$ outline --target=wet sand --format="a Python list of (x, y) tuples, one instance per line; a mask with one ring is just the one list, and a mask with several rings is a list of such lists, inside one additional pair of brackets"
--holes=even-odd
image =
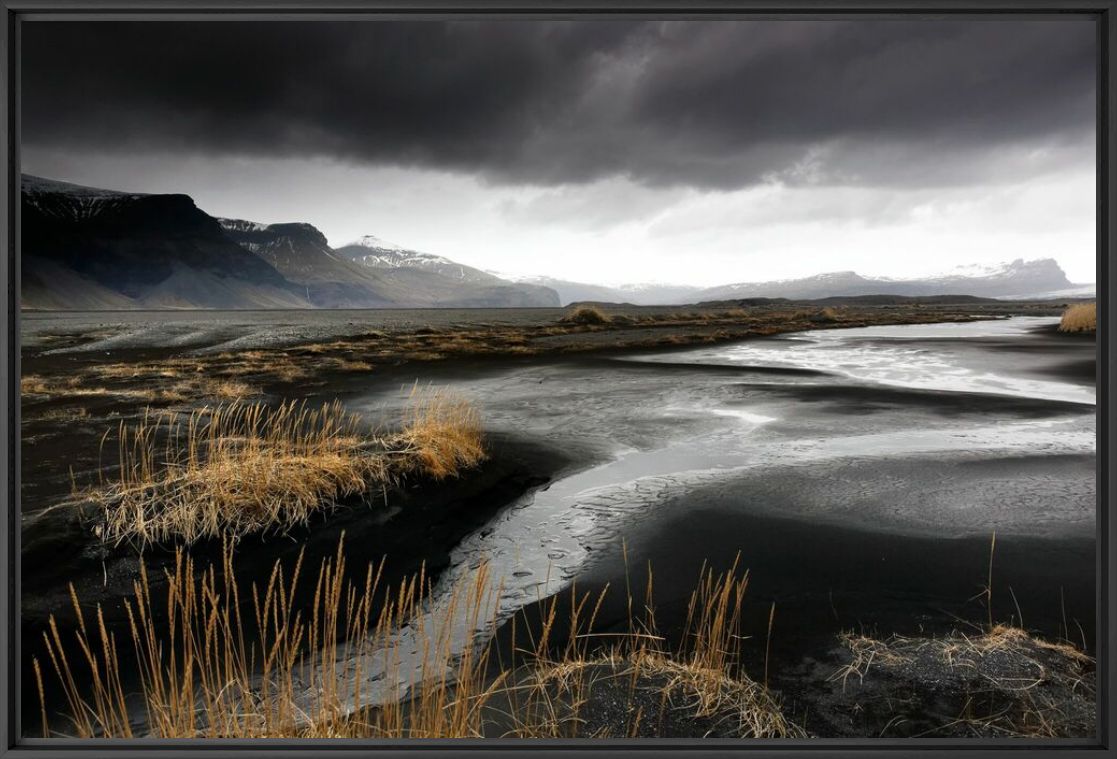
[[(839, 631), (944, 632), (987, 620), (986, 608), (973, 599), (986, 581), (991, 535), (996, 531), (994, 618), (1056, 636), (1092, 644), (1095, 619), (1095, 409), (1091, 387), (1074, 372), (1034, 371), (1038, 365), (1092, 361), (1093, 343), (1052, 336), (1045, 321), (1016, 320), (1010, 323), (912, 327), (913, 334), (810, 333), (721, 347), (489, 367), (469, 376), (447, 372), (422, 377), (474, 396), (486, 410), (486, 426), (578, 451), (577, 464), (547, 487), (518, 500), (455, 548), (440, 591), (469, 580), (482, 562), (507, 583), (499, 603), (503, 617), (576, 584), (583, 590), (613, 587), (603, 624), (623, 619), (624, 553), (631, 567), (654, 566), (657, 606), (667, 627), (677, 625), (703, 560), (725, 567), (738, 553), (753, 579), (749, 602), (753, 621), (764, 623), (774, 602), (779, 620), (774, 646), (781, 665), (826, 653)], [(349, 403), (362, 411), (389, 409), (402, 402), (404, 388), (385, 377), (380, 387)]]
[[(974, 598), (986, 580), (990, 536), (996, 531), (994, 615), (1048, 634), (1093, 643), (1095, 597), (1095, 422), (1093, 341), (1053, 333), (1050, 318), (806, 332), (705, 347), (580, 356), (483, 358), (384, 367), (313, 389), (310, 395), (343, 396), (349, 407), (377, 420), (397, 417), (414, 382), (453, 387), (481, 407), (487, 432), (512, 455), (519, 449), (556, 452), (544, 466), (551, 481), (539, 487), (526, 481), (440, 551), (441, 575), (429, 607), (433, 616), (456, 582), (468, 582), (484, 561), (505, 586), (497, 600), (502, 619), (576, 583), (579, 588), (623, 587), (635, 568), (652, 563), (661, 622), (676, 629), (703, 560), (724, 567), (739, 554), (752, 579), (747, 603), (755, 644), (746, 647), (751, 672), (757, 671), (768, 610), (775, 603), (777, 621), (772, 643), (773, 670), (793, 673), (805, 657), (825, 657), (838, 631), (941, 632), (986, 620), (986, 609)], [(623, 593), (613, 592), (600, 620), (605, 628), (621, 619)], [(420, 536), (404, 549), (420, 555), (426, 548)]]

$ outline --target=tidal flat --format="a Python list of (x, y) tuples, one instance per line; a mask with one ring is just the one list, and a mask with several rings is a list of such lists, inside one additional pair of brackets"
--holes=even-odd
[[(123, 634), (129, 622), (125, 605), (143, 563), (159, 589), (159, 568), (173, 568), (181, 545), (108, 544), (91, 530), (96, 511), (81, 506), (118, 465), (115, 432), (158, 410), (182, 413), (226, 403), (339, 402), (373, 429), (391, 430), (406, 418), (417, 386), (465, 398), (479, 412), (488, 458), (448, 478), (404, 477), (365, 493), (350, 493), (301, 524), (242, 537), (235, 545), (239, 578), (265, 584), (276, 561), (321, 566), (344, 536), (349, 567), (381, 563), (393, 583), (424, 572), (423, 603), (379, 644), (412, 653), (422, 647), (421, 631), (454, 612), (462, 588), (488, 583), (483, 613), (445, 639), (450, 662), (483, 639), (502, 657), (517, 648), (512, 633), (538, 635), (544, 608), (566, 620), (579, 592), (599, 599), (590, 633), (603, 642), (632, 629), (632, 598), (656, 608), (656, 635), (668, 648), (684, 645), (691, 633), (692, 591), (705, 572), (748, 572), (736, 633), (740, 672), (772, 693), (797, 735), (984, 735), (1007, 729), (988, 714), (950, 714), (972, 683), (927, 695), (918, 683), (931, 665), (910, 671), (858, 670), (866, 640), (888, 642), (895, 661), (917, 661), (897, 639), (1018, 641), (995, 632), (1003, 624), (1091, 656), (1095, 630), (1096, 410), (1094, 338), (1056, 333), (1058, 309), (1046, 304), (821, 307), (781, 304), (742, 308), (609, 308), (597, 319), (574, 321), (565, 310), (23, 314), (23, 640), (30, 655), (54, 615), (64, 629), (79, 624), (69, 606), (70, 586), (89, 609), (100, 603), (106, 626)], [(337, 655), (371, 704), (398, 693), (391, 680), (413, 683), (419, 665), (397, 660), (390, 674), (375, 652), (346, 649)], [(856, 712), (859, 687), (906, 696), (893, 714)], [(187, 546), (196, 558), (219, 560), (226, 545), (214, 539)], [(619, 734), (631, 727), (633, 699), (601, 728)], [(740, 726), (710, 717), (703, 729), (713, 735), (735, 736)], [(152, 726), (141, 705), (127, 709), (140, 734)], [(547, 629), (555, 650), (568, 645), (561, 623)], [(48, 685), (50, 710), (65, 713), (65, 698)], [(1080, 706), (1060, 690), (1056, 707)], [(313, 604), (313, 587), (292, 602)], [(1077, 716), (1070, 732), (1093, 729)], [(495, 716), (484, 730), (500, 735)]]

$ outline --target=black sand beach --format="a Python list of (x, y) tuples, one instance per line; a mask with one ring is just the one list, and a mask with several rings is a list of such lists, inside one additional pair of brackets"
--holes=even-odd
[[(566, 356), (492, 357), (405, 364), (334, 376), (307, 396), (344, 399), (347, 406), (374, 420), (397, 418), (414, 383), (452, 388), (482, 408), (492, 459), (475, 478), (393, 494), (380, 504), (355, 503), (290, 536), (248, 541), (241, 548), (247, 567), (294, 555), (305, 545), (313, 556), (328, 555), (344, 530), (356, 565), (386, 557), (395, 577), (424, 564), (438, 580), (429, 607), (437, 615), (441, 596), (472, 577), (482, 562), (503, 584), (496, 617), (504, 620), (572, 587), (591, 592), (610, 587), (597, 631), (607, 632), (626, 618), (625, 586), (641, 589), (651, 565), (658, 618), (669, 638), (681, 629), (687, 598), (703, 565), (723, 570), (736, 559), (748, 570), (746, 667), (755, 678), (765, 671), (793, 714), (810, 726), (811, 696), (823, 674), (837, 667), (834, 645), (839, 632), (937, 636), (979, 625), (991, 617), (983, 593), (994, 531), (992, 618), (1093, 649), (1095, 621), (1094, 343), (1051, 333), (1049, 318), (826, 330), (697, 347)], [(25, 523), (24, 640), (36, 639), (47, 613), (65, 607), (65, 583), (76, 580), (86, 600), (118, 604), (135, 573), (136, 559), (88, 551), (58, 564), (73, 528), (59, 529), (48, 518), (32, 515)], [(35, 477), (24, 498), (40, 505), (67, 491), (68, 473), (50, 460), (97, 467), (90, 449), (118, 399), (93, 398), (94, 414), (54, 428), (39, 420), (30, 455), (44, 457), (26, 469), (54, 475)], [(81, 351), (44, 356), (41, 361), (87, 360)], [(114, 360), (145, 350), (132, 345), (111, 349)]]

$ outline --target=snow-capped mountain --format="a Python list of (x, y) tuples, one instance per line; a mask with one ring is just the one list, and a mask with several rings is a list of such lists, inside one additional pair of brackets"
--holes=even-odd
[(90, 188), (25, 175), (21, 195), (23, 228), (21, 305), (26, 308), (62, 309), (191, 308), (276, 308), (491, 307), (558, 306), (558, 295), (545, 288), (511, 283), (445, 259), (407, 251), (374, 238), (363, 238), (360, 250), (371, 257), (367, 264), (333, 250), (320, 230), (306, 223), (263, 224), (248, 220), (214, 218), (199, 209), (187, 195), (147, 195)]
[(991, 267), (968, 267), (939, 276), (911, 279), (893, 279), (881, 277), (866, 277), (852, 271), (832, 272), (805, 278), (775, 281), (737, 283), (705, 289), (697, 294), (697, 301), (711, 301), (761, 297), (774, 297), (794, 299), (812, 299), (839, 296), (892, 295), (908, 296), (967, 295), (983, 297), (1024, 299), (1045, 297), (1049, 294), (1078, 287), (1069, 281), (1054, 259), (1018, 260)]
[(402, 246), (387, 241), (373, 235), (364, 235), (356, 241), (350, 244), (367, 248), (371, 250), (394, 251), (403, 252), (408, 250)]
[(489, 282), (497, 278), (483, 271), (462, 265), (444, 257), (408, 249), (367, 234), (351, 244), (337, 248), (339, 254), (366, 267), (384, 269), (410, 268), (432, 271), (444, 276), (463, 281)]
[(672, 305), (693, 302), (695, 295), (704, 288), (695, 286), (675, 285), (664, 283), (638, 283), (613, 286), (590, 284), (542, 276), (523, 276), (501, 275), (508, 279), (526, 284), (532, 284), (549, 288), (557, 292), (563, 305), (585, 301), (628, 303), (639, 305)]
[(828, 272), (808, 277), (758, 282), (742, 282), (706, 288), (658, 283), (607, 286), (559, 279), (543, 276), (504, 276), (517, 281), (547, 286), (558, 292), (563, 304), (586, 301), (629, 303), (640, 305), (675, 305), (701, 302), (756, 298), (780, 298), (810, 300), (831, 297), (851, 297), (871, 295), (924, 296), (945, 295), (964, 295), (1010, 299), (1029, 299), (1089, 297), (1094, 294), (1095, 286), (1073, 284), (1053, 259), (1017, 260), (1003, 264), (963, 266), (937, 276), (906, 279), (864, 276), (853, 271)]
[(939, 276), (905, 279), (864, 276), (849, 270), (796, 279), (737, 283), (710, 288), (654, 283), (606, 286), (542, 277), (505, 278), (445, 258), (367, 236), (334, 251), (318, 229), (306, 223), (266, 224), (236, 219), (217, 219), (201, 211), (187, 195), (125, 193), (24, 176), (22, 186), (22, 306), (33, 308), (70, 309), (140, 308), (445, 307), (532, 307), (596, 301), (670, 305), (755, 298), (819, 299), (828, 297), (961, 295), (1019, 299), (1090, 297), (1095, 286), (1071, 283), (1054, 259), (1016, 260), (1002, 265), (961, 267)]
[(219, 219), (220, 224), (229, 237), (273, 266), (289, 280), (303, 287), (306, 298), (316, 307), (341, 308), (388, 307), (394, 304), (389, 296), (390, 286), (373, 272), (336, 253), (328, 244), (326, 237), (314, 226), (304, 223), (285, 223), (266, 225), (238, 219)]
[(442, 256), (411, 250), (373, 236), (365, 236), (352, 243), (337, 249), (337, 254), (380, 275), (410, 282), (412, 287), (419, 287), (422, 280), (433, 284), (437, 281), (430, 277), (438, 277), (447, 290), (445, 297), (454, 297), (455, 292), (471, 303), (528, 307), (560, 305), (559, 296), (550, 288), (530, 283), (513, 282), (490, 273), (458, 263)]

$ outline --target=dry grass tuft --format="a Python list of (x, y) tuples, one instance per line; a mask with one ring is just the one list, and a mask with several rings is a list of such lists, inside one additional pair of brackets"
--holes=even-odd
[(1078, 304), (1070, 306), (1063, 312), (1058, 331), (1071, 333), (1082, 332), (1096, 332), (1097, 326), (1096, 303)]
[(406, 415), (401, 433), (394, 440), (403, 444), (401, 452), (413, 454), (417, 465), (424, 474), (438, 480), (458, 475), (460, 471), (474, 467), (485, 458), (480, 414), (474, 406), (458, 395), (442, 390), (423, 392), (417, 385), (412, 388), (409, 410)]
[[(44, 637), (47, 662), (64, 697), (69, 734), (81, 737), (136, 737), (136, 720), (148, 726), (143, 736), (162, 738), (305, 738), (309, 737), (446, 738), (640, 735), (668, 722), (690, 729), (692, 719), (723, 734), (764, 737), (799, 736), (803, 731), (785, 720), (770, 692), (741, 673), (734, 657), (739, 648), (739, 601), (746, 582), (733, 571), (717, 577), (706, 572), (693, 598), (687, 637), (675, 654), (665, 652), (649, 605), (642, 617), (630, 610), (630, 629), (602, 655), (590, 656), (591, 631), (603, 599), (571, 592), (567, 643), (556, 649), (550, 637), (558, 622), (556, 596), (540, 605), (541, 622), (513, 641), (511, 662), (498, 659), (490, 632), (497, 622), (493, 594), (501, 586), (483, 564), (470, 580), (453, 587), (436, 620), (424, 613), (430, 580), (421, 574), (380, 593), (382, 565), (351, 576), (346, 570), (343, 549), (320, 565), (309, 607), (297, 607), (302, 557), (288, 574), (277, 563), (265, 586), (245, 590), (236, 582), (230, 543), (220, 566), (200, 570), (181, 549), (160, 590), (143, 570), (126, 605), (133, 658), (120, 656), (116, 636), (105, 628), (99, 608), (90, 625), (75, 595), (72, 599), (79, 622), (70, 639), (53, 621)], [(618, 695), (636, 708), (617, 724), (599, 724), (602, 708)], [(44, 734), (50, 734), (42, 684)], [(404, 645), (397, 636), (402, 629), (413, 634)]]
[(220, 380), (212, 383), (208, 389), (213, 396), (221, 400), (237, 400), (249, 397), (255, 394), (255, 390), (246, 383), (234, 380)]
[(445, 393), (428, 394), (413, 392), (413, 407), (401, 431), (384, 437), (365, 430), (361, 419), (334, 402), (315, 409), (299, 403), (286, 403), (274, 408), (262, 403), (239, 402), (201, 408), (184, 415), (171, 412), (147, 413), (138, 425), (120, 424), (117, 434), (119, 470), (117, 477), (85, 494), (102, 508), (95, 529), (104, 540), (115, 543), (129, 541), (141, 545), (178, 540), (189, 543), (205, 538), (232, 537), (270, 530), (282, 532), (308, 522), (313, 515), (333, 508), (340, 500), (388, 486), (407, 474), (416, 473), (442, 479), (480, 462), (484, 455), (479, 414), (464, 400)]
[(82, 397), (96, 397), (125, 401), (164, 404), (176, 404), (199, 400), (233, 400), (256, 395), (256, 389), (243, 382), (218, 376), (205, 375), (198, 371), (187, 372), (178, 362), (169, 362), (164, 365), (147, 365), (111, 364), (95, 366), (76, 376), (54, 376), (28, 375), (21, 377), (21, 395), (34, 400), (63, 400)]
[(163, 399), (168, 393), (155, 388), (117, 388), (100, 385), (91, 386), (84, 383), (81, 377), (45, 377), (38, 375), (26, 375), (21, 377), (21, 395), (27, 397), (41, 396), (50, 399), (85, 397), (93, 397), (114, 398), (148, 402)]
[[(651, 570), (642, 604), (628, 595), (628, 631), (607, 637), (608, 647), (596, 653), (586, 643), (594, 637), (589, 633), (602, 602), (604, 593), (591, 605), (587, 596), (571, 601), (569, 644), (554, 657), (538, 646), (532, 663), (508, 691), (506, 711), (516, 718), (510, 733), (519, 737), (660, 737), (684, 737), (695, 732), (735, 737), (802, 737), (806, 733), (785, 718), (776, 697), (763, 685), (747, 677), (741, 665), (741, 607), (749, 580), (736, 563), (722, 575), (705, 568), (689, 601), (685, 631), (678, 646), (670, 649), (658, 632), (652, 598)], [(540, 626), (546, 636), (556, 625), (554, 599), (544, 604)], [(626, 713), (618, 725), (617, 706)]]
[[(844, 635), (842, 641), (852, 659), (832, 675), (831, 679), (842, 683), (843, 691), (853, 677), (859, 685), (865, 684), (870, 673), (902, 682), (933, 682), (940, 703), (909, 706), (919, 712), (952, 709), (930, 733), (968, 734), (973, 736), (1038, 737), (1062, 737), (1087, 735), (1092, 731), (1094, 694), (1093, 676), (1094, 660), (1071, 644), (1041, 640), (1016, 627), (996, 625), (979, 635), (954, 634), (939, 638), (908, 638), (896, 635), (883, 641), (865, 636)], [(893, 719), (903, 721), (905, 717), (899, 712)]]
[(593, 306), (580, 306), (570, 312), (561, 318), (561, 322), (569, 324), (588, 325), (605, 325), (611, 323), (612, 319), (600, 308)]
[[(296, 599), (303, 559), (287, 574), (277, 562), (266, 585), (243, 591), (237, 586), (231, 548), (226, 548), (222, 566), (201, 569), (180, 549), (164, 590), (156, 591), (143, 569), (126, 604), (134, 661), (120, 657), (116, 636), (106, 630), (100, 608), (89, 626), (76, 595), (71, 597), (80, 622), (68, 641), (53, 620), (44, 636), (46, 655), (66, 701), (70, 727), (64, 732), (78, 737), (257, 738), (479, 736), (479, 703), (487, 697), (483, 674), (489, 660), (483, 651), (452, 658), (448, 644), (452, 630), (477, 619), (483, 600), (466, 589), (455, 595), (443, 624), (425, 627), (420, 671), (431, 676), (412, 682), (391, 648), (397, 629), (420, 618), (426, 581), (422, 574), (379, 596), (381, 568), (371, 566), (354, 580), (347, 575), (341, 544), (335, 559), (321, 562), (310, 608), (297, 608)], [(374, 666), (373, 653), (385, 650), (382, 703), (371, 709), (363, 665)], [(130, 703), (127, 688), (138, 681), (139, 699)], [(138, 736), (132, 723), (138, 716), (148, 728)], [(376, 609), (373, 604), (380, 596), (387, 600)]]

